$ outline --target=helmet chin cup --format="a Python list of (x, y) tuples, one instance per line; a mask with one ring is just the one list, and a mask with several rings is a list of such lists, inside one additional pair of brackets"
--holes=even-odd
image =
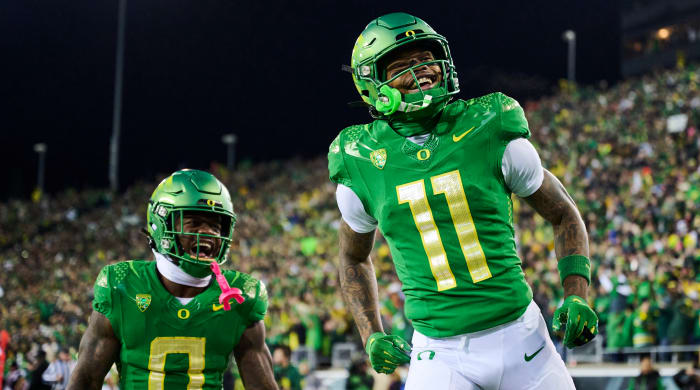
[(383, 85), (379, 91), (379, 96), (375, 103), (375, 107), (377, 111), (385, 115), (390, 115), (394, 113), (399, 109), (401, 102), (401, 94), (398, 90), (387, 85)]

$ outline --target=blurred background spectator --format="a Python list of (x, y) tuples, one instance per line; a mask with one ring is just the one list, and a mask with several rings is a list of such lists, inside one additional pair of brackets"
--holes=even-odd
[(25, 390), (25, 374), (24, 370), (20, 369), (17, 363), (13, 362), (10, 366), (7, 374), (4, 380), (5, 384), (3, 388), (5, 390)]
[(697, 361), (695, 361), (692, 366), (681, 370), (675, 375), (673, 376), (673, 380), (676, 385), (682, 390), (700, 390), (700, 378), (698, 370), (699, 366)]
[(58, 358), (48, 365), (47, 369), (42, 373), (42, 380), (46, 383), (50, 383), (53, 390), (62, 390), (66, 388), (73, 370), (77, 362), (70, 354), (68, 348), (63, 347), (59, 349)]
[(36, 354), (36, 358), (34, 362), (29, 365), (30, 373), (29, 377), (30, 379), (30, 383), (29, 390), (47, 390), (52, 389), (50, 385), (45, 383), (42, 379), (42, 375), (46, 370), (48, 368), (49, 364), (46, 359), (46, 352), (42, 350), (38, 350)]
[(273, 369), (275, 378), (281, 390), (302, 390), (302, 377), (297, 368), (290, 362), (291, 354), (291, 349), (287, 346), (284, 345), (275, 347), (273, 354)]
[(663, 390), (664, 388), (660, 374), (652, 365), (651, 358), (649, 355), (644, 355), (641, 359), (640, 375), (630, 380), (628, 390)]

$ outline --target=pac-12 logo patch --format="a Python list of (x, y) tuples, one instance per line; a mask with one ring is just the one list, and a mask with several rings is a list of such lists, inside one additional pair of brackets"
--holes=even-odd
[(141, 312), (145, 312), (148, 308), (150, 305), (152, 299), (150, 294), (137, 294), (136, 297), (136, 302), (137, 306)]
[(378, 168), (379, 169), (383, 169), (386, 163), (387, 158), (387, 154), (385, 149), (384, 148), (373, 151), (370, 155), (370, 159), (374, 166)]

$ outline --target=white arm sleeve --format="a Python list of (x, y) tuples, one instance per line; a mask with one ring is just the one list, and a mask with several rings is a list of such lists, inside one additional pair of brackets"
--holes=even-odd
[(524, 138), (518, 138), (509, 142), (502, 158), (502, 171), (506, 184), (511, 191), (520, 197), (526, 197), (531, 195), (540, 188), (543, 181), (544, 173), (538, 153), (530, 142)]
[(376, 229), (377, 225), (377, 220), (366, 212), (361, 201), (352, 189), (342, 184), (338, 184), (336, 192), (336, 198), (343, 220), (349, 225), (351, 229), (357, 233), (367, 233)]

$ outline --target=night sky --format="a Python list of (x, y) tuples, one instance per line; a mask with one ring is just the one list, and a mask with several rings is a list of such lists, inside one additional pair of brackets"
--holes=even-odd
[[(587, 85), (603, 79), (613, 82), (619, 79), (619, 15), (615, 0), (565, 1), (348, 1), (129, 0), (127, 14), (120, 177), (121, 189), (138, 179), (154, 180), (156, 176), (186, 167), (207, 169), (212, 161), (226, 162), (226, 152), (220, 136), (231, 132), (238, 134), (237, 161), (260, 161), (326, 155), (328, 145), (342, 127), (370, 119), (365, 109), (347, 107), (347, 102), (359, 100), (349, 75), (339, 68), (348, 63), (354, 41), (370, 20), (388, 12), (405, 11), (422, 18), (448, 39), (461, 81), (461, 98), (475, 97), (497, 89), (522, 101), (547, 92), (566, 74), (566, 44), (560, 39), (563, 31), (570, 28), (577, 32), (577, 79)], [(109, 144), (112, 127), (118, 0), (4, 0), (0, 4), (0, 138), (3, 178), (0, 182), (0, 199), (11, 197), (27, 198), (36, 182), (37, 158), (31, 147), (37, 142), (47, 142), (46, 189), (52, 193), (68, 188), (107, 187)], [(524, 86), (505, 82), (503, 74), (532, 82)]]

